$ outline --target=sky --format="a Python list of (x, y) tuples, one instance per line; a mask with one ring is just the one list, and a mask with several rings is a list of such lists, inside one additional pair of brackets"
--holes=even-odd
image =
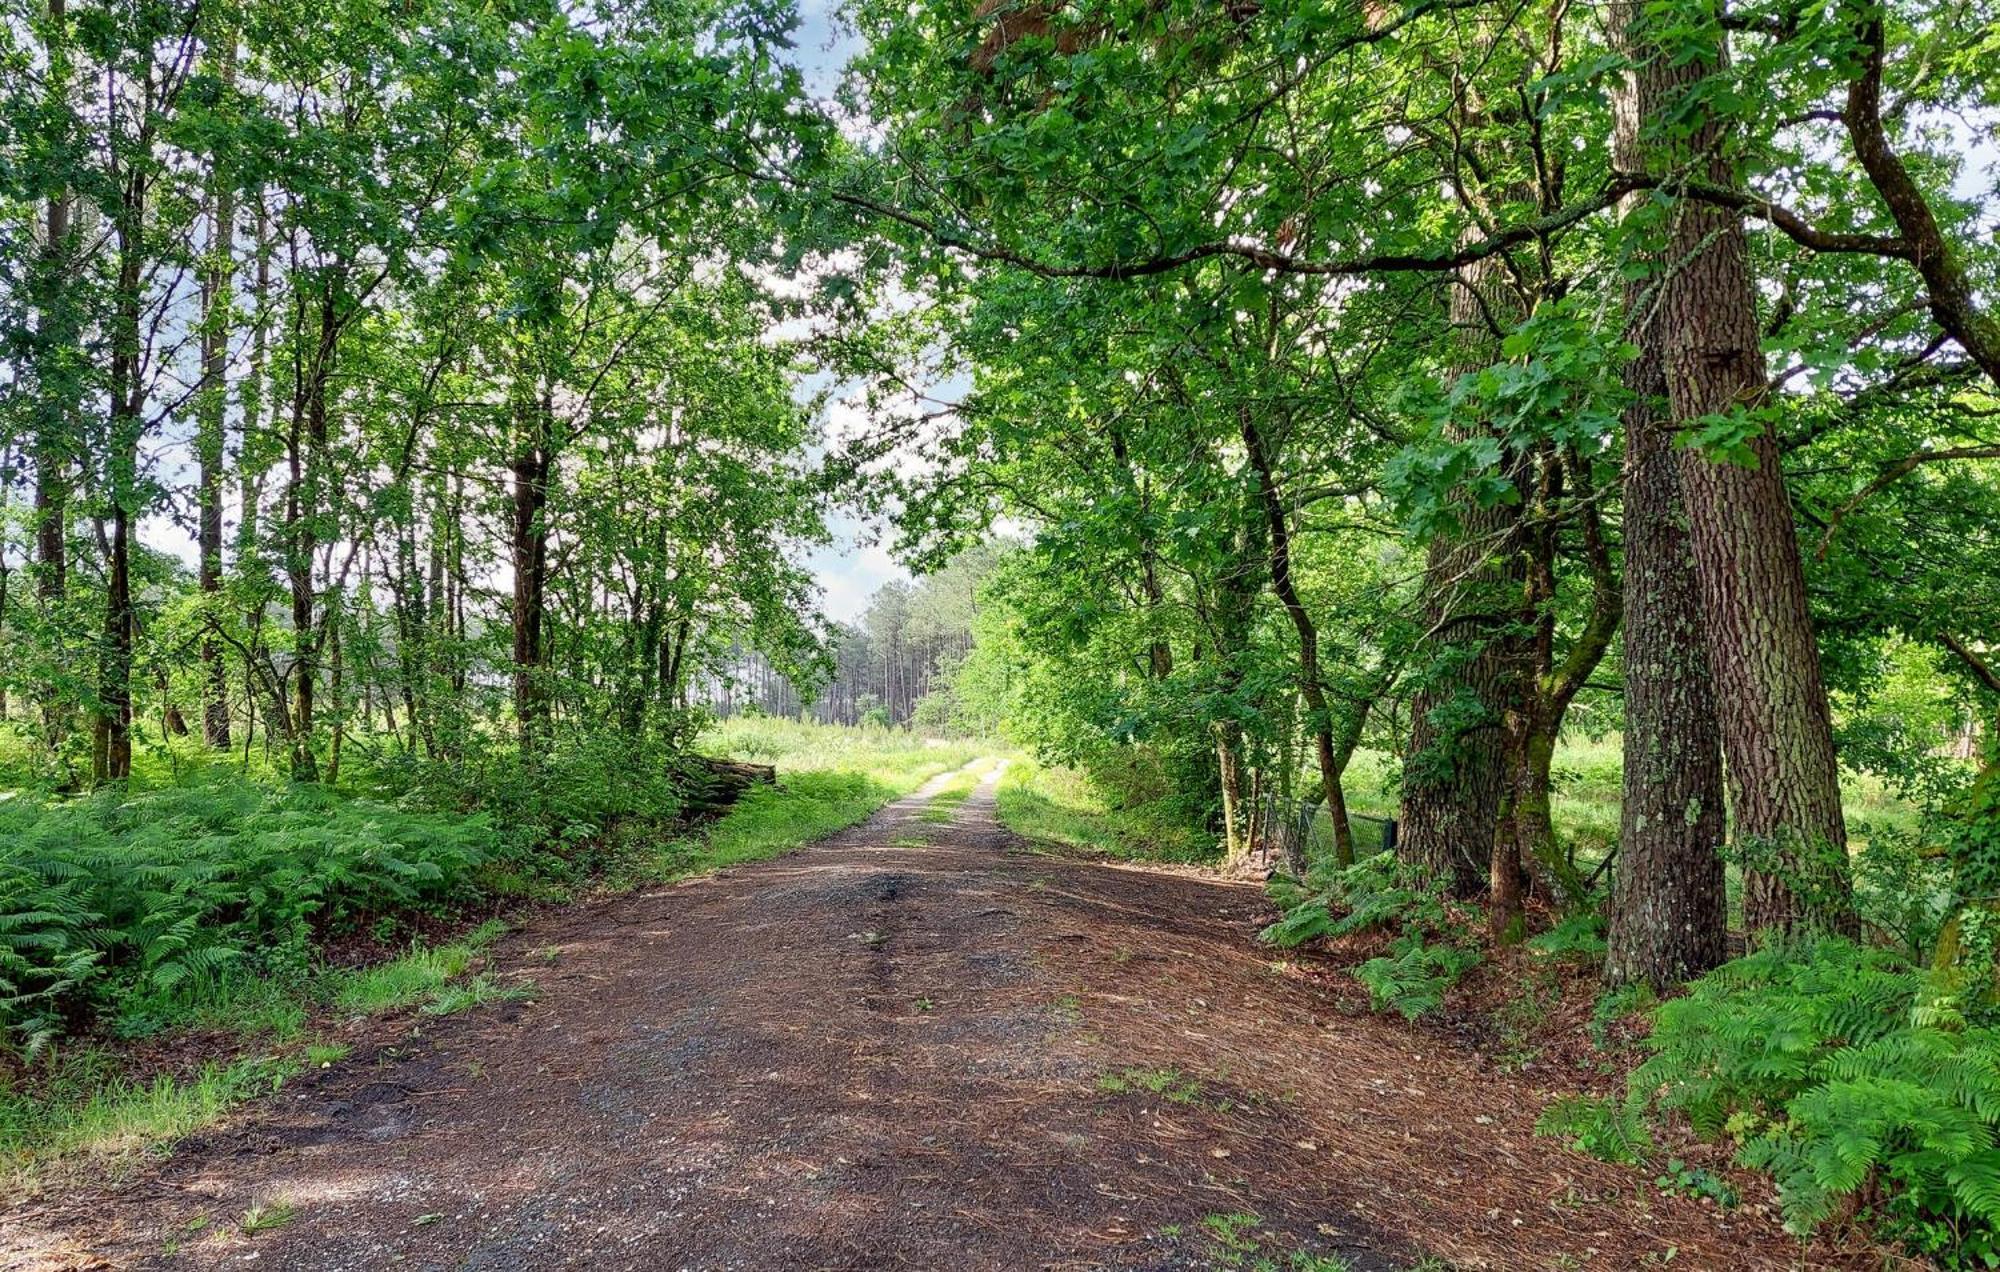
[[(875, 591), (891, 580), (909, 578), (909, 572), (896, 562), (881, 541), (881, 527), (842, 512), (828, 519), (833, 542), (811, 553), (806, 560), (822, 591), (822, 610), (830, 620), (844, 622), (857, 620)], [(838, 31), (832, 14), (839, 0), (799, 0), (800, 19), (794, 54), (814, 98), (831, 97), (841, 68), (859, 44), (853, 34)], [(838, 416), (855, 408), (836, 403), (830, 409), (829, 432), (843, 432), (844, 421)]]

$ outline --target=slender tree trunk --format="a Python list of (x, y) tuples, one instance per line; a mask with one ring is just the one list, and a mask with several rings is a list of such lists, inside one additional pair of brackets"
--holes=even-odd
[[(1323, 799), (1333, 821), (1337, 864), (1346, 866), (1354, 863), (1352, 836), (1341, 785), (1345, 760), (1337, 755), (1328, 703), (1320, 666), (1317, 628), (1296, 589), (1291, 572), (1290, 531), (1283, 500), (1276, 486), (1271, 455), (1248, 407), (1239, 408), (1240, 429), (1249, 461), (1256, 472), (1261, 503), (1266, 517), (1273, 588), (1294, 627), (1299, 647), (1300, 689), (1308, 711), (1308, 725), (1321, 778)], [(1295, 874), (1303, 873), (1303, 859), (1288, 863)]]
[(316, 743), (316, 704), (321, 656), (328, 631), (318, 620), (317, 570), (322, 538), (319, 522), (327, 500), (332, 461), (328, 395), (339, 334), (339, 285), (337, 272), (323, 282), (318, 302), (315, 343), (296, 380), (289, 446), (290, 476), (287, 501), (287, 562), (295, 651), (290, 767), (294, 780), (317, 781), (320, 777)]
[[(33, 444), (34, 466), (35, 593), (52, 633), (65, 632), (63, 604), (67, 589), (67, 511), (76, 405), (69, 374), (57, 367), (56, 350), (76, 346), (68, 295), (71, 243), (71, 199), (65, 187), (50, 195), (45, 206), (45, 240), (39, 281), (44, 291), (39, 304), (37, 389), (39, 412)], [(67, 94), (69, 61), (66, 36), (66, 0), (48, 0), (50, 93)], [(49, 683), (40, 693), (44, 744), (59, 761), (72, 725), (70, 707), (55, 685)], [(74, 779), (65, 772), (58, 785), (68, 787)]]
[(1243, 830), (1243, 806), (1241, 744), (1241, 728), (1226, 722), (1215, 725), (1215, 741), (1224, 828), (1225, 861), (1232, 866), (1247, 857), (1248, 847)]
[[(1830, 713), (1808, 606), (1802, 561), (1775, 438), (1766, 427), (1747, 440), (1745, 462), (1730, 462), (1684, 447), (1679, 460), (1727, 770), (1738, 850), (1744, 858), (1744, 919), (1751, 932), (1816, 927), (1852, 932), (1856, 925)], [(1674, 209), (1668, 248), (1673, 267), (1662, 286), (1661, 318), (1665, 325), (1665, 374), (1675, 423), (1759, 409), (1770, 396), (1741, 217), (1734, 211), (1683, 199)], [(1662, 104), (1726, 60), (1720, 43), (1706, 61), (1650, 57), (1641, 68), (1641, 101)], [(1728, 185), (1735, 180), (1723, 127), (1712, 119), (1702, 121), (1686, 143), (1688, 153), (1709, 156), (1704, 177)]]
[[(197, 443), (199, 468), (198, 516), (199, 586), (205, 597), (215, 598), (222, 589), (223, 514), (222, 510), (230, 293), (236, 200), (225, 178), (211, 173), (209, 258), (202, 282), (202, 346), (203, 380), (199, 408)], [(204, 636), (201, 655), (208, 679), (203, 714), (204, 739), (210, 747), (227, 750), (231, 745), (227, 670), (221, 642), (212, 631)], [(225, 84), (234, 82), (233, 47), (225, 46), (221, 56), (221, 76)]]
[(346, 730), (346, 700), (344, 694), (344, 660), (341, 630), (341, 616), (337, 609), (328, 614), (330, 657), (330, 682), (329, 687), (333, 716), (328, 762), (324, 779), (330, 784), (337, 784), (339, 775)]
[[(1628, 367), (1625, 382), (1635, 398), (1625, 413), (1623, 644), (1624, 708), (1622, 817), (1607, 938), (1606, 977), (1613, 983), (1645, 983), (1664, 990), (1716, 966), (1725, 958), (1726, 900), (1722, 844), (1725, 831), (1723, 777), (1716, 706), (1671, 425), (1661, 415), (1668, 396), (1663, 361), (1664, 331), (1653, 287), (1643, 278), (1628, 287), (1628, 333), (1640, 354)], [(1615, 96), (1614, 156), (1622, 170), (1639, 172), (1651, 166), (1643, 128), (1660, 104), (1641, 100), (1643, 76), (1659, 72), (1629, 72)], [(1643, 45), (1635, 28), (1644, 10), (1636, 0), (1621, 0), (1608, 14), (1612, 45), (1632, 57)], [(1646, 196), (1632, 196), (1627, 212)]]
[(133, 713), (132, 680), (135, 628), (130, 568), (131, 536), (139, 498), (138, 456), (142, 426), (141, 252), (147, 189), (143, 173), (127, 176), (116, 239), (119, 264), (115, 301), (110, 383), (109, 453), (110, 525), (107, 559), (103, 642), (100, 651), (99, 709), (93, 748), (93, 779), (99, 784), (130, 778)]
[(548, 532), (545, 517), (552, 457), (550, 453), (552, 404), (546, 394), (521, 394), (516, 404), (517, 451), (512, 462), (512, 560), (514, 581), (512, 618), (514, 694), (520, 749), (527, 755), (539, 750), (547, 714), (543, 683), (543, 636), (546, 589)]

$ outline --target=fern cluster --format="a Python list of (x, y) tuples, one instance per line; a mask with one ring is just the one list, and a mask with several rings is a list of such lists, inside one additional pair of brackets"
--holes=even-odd
[(1375, 1011), (1395, 1010), (1411, 1021), (1441, 1006), (1445, 992), (1481, 960), (1477, 949), (1467, 944), (1427, 943), (1419, 932), (1411, 931), (1397, 938), (1390, 955), (1367, 960), (1354, 974), (1369, 991)]
[(161, 992), (240, 963), (253, 953), (300, 947), (309, 934), (366, 916), (432, 904), (467, 886), (472, 872), (498, 845), (486, 818), (415, 813), (305, 785), (277, 789), (226, 777), (132, 796), (110, 791), (63, 803), (22, 799), (0, 804), (0, 1027), (22, 1051), (35, 1052), (115, 985)]
[(1285, 948), (1294, 948), (1309, 941), (1390, 927), (1437, 930), (1449, 924), (1449, 915), (1439, 891), (1409, 866), (1386, 851), (1360, 860), (1349, 866), (1316, 870), (1304, 888), (1274, 877), (1273, 897), (1286, 911), (1285, 916), (1262, 932), (1263, 941)]
[(686, 786), (694, 779), (662, 759), (661, 747), (608, 732), (554, 739), (544, 753), (525, 760), (515, 746), (490, 739), (470, 742), (450, 764), (432, 761), (401, 752), (367, 771), (368, 795), (403, 806), (463, 813), (481, 812), (503, 833), (505, 850), (516, 855), (541, 854), (535, 868), (550, 878), (585, 877), (603, 866), (596, 854), (612, 848), (618, 828), (631, 823), (651, 831), (682, 816)]
[(1558, 1096), (1544, 1111), (1535, 1125), (1536, 1134), (1566, 1139), (1573, 1148), (1601, 1160), (1626, 1164), (1642, 1164), (1654, 1146), (1645, 1121), (1644, 1102), (1630, 1099), (1622, 1102), (1583, 1095)]
[(1479, 961), (1478, 949), (1455, 920), (1438, 887), (1391, 853), (1380, 853), (1347, 866), (1317, 870), (1305, 887), (1273, 880), (1273, 897), (1287, 912), (1262, 932), (1263, 941), (1289, 949), (1313, 940), (1387, 928), (1400, 930), (1389, 954), (1369, 960), (1355, 970), (1355, 977), (1368, 989), (1375, 1011), (1395, 1010), (1412, 1020), (1440, 1006), (1445, 992)]
[(1761, 950), (1695, 981), (1687, 996), (1661, 1005), (1649, 1045), (1655, 1053), (1632, 1075), (1636, 1096), (1686, 1114), (1699, 1132), (1712, 1136), (1726, 1132), (1740, 1141), (1739, 1161), (1773, 1174), (1789, 1225), (1806, 1232), (1836, 1214), (1871, 1201), (1879, 1204), (1892, 1229), (1922, 1251), (1963, 1266), (1994, 1266), (2000, 1248), (2000, 1030), (1970, 1026), (1935, 993), (1932, 979), (1891, 952), (1827, 937), (1809, 945)]
[(1588, 965), (1601, 965), (1608, 949), (1605, 933), (1606, 924), (1603, 915), (1595, 911), (1579, 911), (1565, 916), (1547, 931), (1528, 939), (1527, 946), (1538, 954)]

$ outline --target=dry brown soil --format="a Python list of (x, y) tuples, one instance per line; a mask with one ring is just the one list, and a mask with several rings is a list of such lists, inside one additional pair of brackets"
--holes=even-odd
[[(534, 984), (531, 998), (447, 1018), (388, 1021), (346, 1061), (294, 1083), (132, 1178), (0, 1214), (0, 1265), (34, 1268), (507, 1269), (1060, 1269), (1315, 1268), (1304, 1255), (1339, 1256), (1358, 1269), (1441, 1268), (1737, 1269), (1833, 1266), (1780, 1233), (1768, 1217), (1661, 1195), (1641, 1173), (1598, 1163), (1531, 1134), (1546, 1094), (1395, 1021), (1352, 1013), (1253, 942), (1268, 911), (1255, 885), (1040, 854), (995, 823), (991, 777), (944, 825), (922, 818), (932, 786), (813, 848), (704, 879), (544, 914), (506, 938), (494, 956), (498, 974)], [(242, 1216), (290, 1206), (289, 1221), (245, 1235)]]

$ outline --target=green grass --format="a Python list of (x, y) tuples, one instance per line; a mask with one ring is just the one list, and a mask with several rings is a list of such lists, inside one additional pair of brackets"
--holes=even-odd
[(34, 1191), (51, 1171), (118, 1170), (218, 1119), (238, 1102), (272, 1092), (300, 1069), (329, 1067), (347, 1055), (347, 1044), (302, 1039), (313, 1002), (327, 1003), (348, 1016), (375, 1015), (414, 1008), (426, 1014), (443, 1015), (530, 992), (526, 986), (499, 984), (482, 974), (469, 975), (481, 954), (506, 928), (492, 920), (457, 941), (434, 947), (418, 947), (394, 960), (363, 969), (322, 971), (287, 985), (231, 974), (192, 991), (172, 1025), (236, 1034), (243, 1043), (262, 1047), (258, 1053), (209, 1063), (191, 1078), (159, 1075), (145, 1081), (121, 1074), (115, 1052), (81, 1044), (57, 1049), (25, 1074), (27, 1081), (0, 1088), (0, 1191), (17, 1195)]
[(295, 1057), (264, 1055), (208, 1064), (190, 1078), (159, 1076), (144, 1082), (116, 1075), (106, 1052), (78, 1049), (65, 1054), (32, 1092), (0, 1089), (0, 1195), (23, 1196), (35, 1191), (52, 1165), (91, 1175), (117, 1174), (159, 1148), (210, 1124), (240, 1101), (277, 1090), (301, 1065)]
[(276, 1229), (289, 1223), (296, 1215), (296, 1209), (291, 1203), (281, 1200), (268, 1203), (258, 1203), (248, 1207), (238, 1222), (239, 1230), (246, 1236), (253, 1236), (260, 1232)]
[[(963, 767), (981, 752), (973, 743), (940, 743), (890, 729), (809, 724), (754, 716), (725, 721), (702, 739), (703, 750), (778, 767), (776, 786), (755, 786), (703, 833), (664, 845), (643, 873), (657, 879), (679, 878), (777, 856), (862, 822), (888, 802), (911, 792), (936, 775)], [(976, 785), (976, 773), (956, 776), (947, 790), (963, 789), (959, 801)]]
[(481, 953), (506, 930), (504, 924), (493, 920), (459, 940), (435, 947), (417, 947), (398, 959), (365, 968), (330, 975), (330, 999), (339, 1010), (350, 1015), (376, 1015), (414, 1007), (433, 1015), (449, 1015), (482, 1003), (519, 997), (527, 991), (523, 986), (501, 986), (483, 974), (466, 977)]
[(777, 766), (781, 780), (789, 774), (811, 771), (857, 772), (910, 790), (936, 774), (960, 767), (975, 756), (993, 749), (966, 742), (929, 739), (901, 730), (869, 726), (822, 725), (769, 717), (738, 717), (719, 723), (701, 736), (697, 747), (704, 752)]
[[(1287, 1249), (1289, 1242), (1277, 1234), (1264, 1230), (1261, 1217), (1252, 1212), (1218, 1212), (1203, 1216), (1197, 1230), (1209, 1266), (1251, 1272), (1351, 1272), (1352, 1263), (1340, 1256), (1315, 1254), (1300, 1248)], [(1183, 1231), (1179, 1224), (1162, 1229), (1162, 1237), (1179, 1241)]]
[(1123, 1068), (1102, 1073), (1097, 1080), (1097, 1090), (1107, 1094), (1127, 1094), (1145, 1092), (1158, 1095), (1170, 1103), (1192, 1105), (1204, 1103), (1203, 1090), (1200, 1081), (1172, 1068), (1153, 1069), (1139, 1068)]
[(970, 796), (992, 767), (992, 760), (981, 760), (952, 775), (935, 794), (921, 816), (921, 820), (934, 824), (948, 824), (954, 820), (957, 810)]
[(1121, 809), (1112, 807), (1085, 775), (1073, 769), (1043, 765), (1019, 759), (1010, 765), (997, 787), (997, 813), (1004, 826), (1026, 839), (1063, 845), (1086, 852), (1128, 860), (1197, 861), (1212, 857), (1216, 848), (1211, 838), (1150, 808)]

